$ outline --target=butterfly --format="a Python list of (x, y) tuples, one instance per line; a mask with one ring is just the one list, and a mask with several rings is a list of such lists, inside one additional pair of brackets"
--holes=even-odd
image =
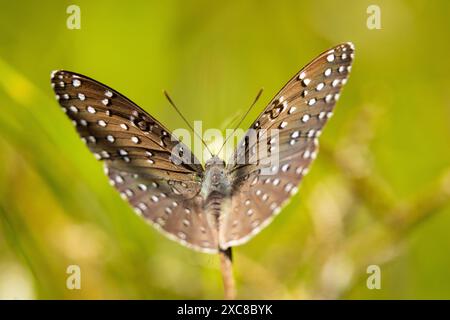
[[(51, 83), (61, 108), (72, 121), (81, 138), (97, 159), (103, 162), (110, 182), (133, 208), (135, 212), (168, 237), (192, 249), (207, 253), (214, 253), (245, 243), (269, 224), (287, 202), (298, 190), (298, 186), (318, 153), (318, 137), (330, 117), (343, 86), (347, 81), (354, 56), (354, 47), (352, 43), (342, 43), (322, 53), (291, 78), (287, 84), (279, 91), (253, 123), (248, 131), (256, 132), (256, 139), (248, 139), (249, 133), (244, 136), (227, 163), (216, 155), (209, 159), (203, 167), (193, 153), (155, 118), (120, 93), (86, 76), (65, 70), (54, 71), (51, 75)], [(270, 167), (264, 159), (258, 158), (254, 161), (241, 161), (255, 157), (254, 146), (262, 146), (268, 150), (268, 157), (275, 152), (278, 157), (277, 164)], [(258, 134), (270, 129), (277, 129), (279, 133), (276, 139), (265, 140)]]

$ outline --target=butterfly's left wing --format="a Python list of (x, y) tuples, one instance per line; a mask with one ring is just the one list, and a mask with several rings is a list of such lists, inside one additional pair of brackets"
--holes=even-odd
[(53, 72), (51, 80), (57, 98), (63, 110), (72, 121), (78, 133), (98, 160), (103, 161), (111, 183), (130, 204), (138, 214), (142, 216), (156, 228), (170, 238), (182, 244), (199, 251), (211, 253), (217, 252), (218, 245), (215, 221), (208, 218), (203, 212), (203, 199), (200, 194), (203, 169), (199, 162), (186, 146), (179, 141), (157, 120), (123, 95), (101, 83), (83, 75), (67, 71), (61, 70)]
[[(341, 90), (347, 79), (353, 59), (354, 46), (350, 43), (344, 43), (322, 53), (292, 78), (272, 100), (250, 128), (257, 132), (256, 139), (250, 139), (250, 131), (246, 134), (228, 163), (227, 168), (232, 184), (231, 210), (222, 217), (219, 233), (219, 243), (222, 248), (243, 244), (270, 222), (289, 198), (296, 192), (299, 184), (318, 152), (318, 138), (324, 125), (330, 117)], [(278, 137), (262, 139), (266, 136), (260, 134), (267, 130), (269, 135), (271, 129), (279, 129)], [(267, 148), (266, 158), (260, 157), (259, 148)], [(278, 157), (278, 163), (267, 161)]]

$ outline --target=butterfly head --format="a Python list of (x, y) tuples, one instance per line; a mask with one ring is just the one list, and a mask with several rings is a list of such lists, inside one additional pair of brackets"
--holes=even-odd
[(206, 169), (213, 167), (211, 166), (216, 166), (224, 168), (225, 166), (225, 162), (216, 155), (214, 155), (214, 156), (206, 161), (205, 165)]

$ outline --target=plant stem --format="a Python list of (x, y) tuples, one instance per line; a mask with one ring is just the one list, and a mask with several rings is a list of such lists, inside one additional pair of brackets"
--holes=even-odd
[(236, 296), (236, 292), (235, 285), (232, 268), (232, 252), (231, 247), (227, 249), (219, 251), (220, 263), (221, 270), (224, 287), (224, 298), (227, 300), (234, 300)]

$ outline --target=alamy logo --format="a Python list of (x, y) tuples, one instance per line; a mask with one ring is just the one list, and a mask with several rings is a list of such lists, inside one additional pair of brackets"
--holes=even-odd
[(66, 10), (66, 13), (69, 14), (66, 23), (67, 28), (71, 30), (77, 29), (81, 29), (81, 11), (79, 6), (75, 5), (69, 5)]
[(81, 268), (77, 265), (69, 265), (66, 270), (66, 273), (69, 275), (66, 280), (66, 285), (67, 289), (72, 290), (77, 290), (81, 289)]

